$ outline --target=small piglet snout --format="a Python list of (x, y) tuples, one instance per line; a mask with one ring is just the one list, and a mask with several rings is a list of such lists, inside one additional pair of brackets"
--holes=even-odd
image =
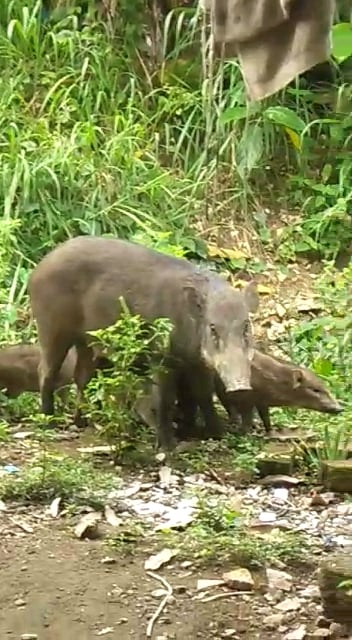
[(329, 412), (333, 414), (337, 414), (342, 412), (344, 411), (344, 407), (342, 403), (340, 402), (336, 402), (335, 404), (331, 406)]

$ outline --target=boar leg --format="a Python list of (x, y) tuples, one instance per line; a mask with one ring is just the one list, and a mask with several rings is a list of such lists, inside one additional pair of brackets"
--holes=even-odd
[(187, 439), (191, 436), (196, 436), (196, 418), (198, 406), (196, 395), (190, 380), (186, 374), (187, 373), (180, 370), (177, 381), (177, 416), (176, 420), (177, 424), (177, 436), (180, 440)]
[(53, 341), (47, 344), (41, 339), (41, 358), (38, 368), (38, 372), (41, 400), (41, 409), (44, 414), (51, 416), (55, 414), (54, 394), (60, 370), (64, 360), (71, 345), (69, 341)]
[(213, 401), (213, 377), (202, 365), (180, 370), (177, 383), (177, 392), (178, 400), (181, 416), (179, 421), (177, 434), (180, 439), (187, 439), (191, 436), (201, 437), (203, 436), (197, 432), (196, 421), (197, 410), (199, 406), (205, 425), (204, 437), (209, 438), (220, 438), (223, 434), (223, 426), (216, 411)]
[(241, 420), (241, 425), (239, 431), (241, 434), (245, 434), (249, 433), (252, 429), (253, 425), (253, 407), (252, 405), (246, 406), (244, 403), (243, 407), (242, 405), (240, 410)]
[(157, 424), (157, 447), (167, 450), (173, 449), (175, 445), (175, 441), (173, 435), (173, 420), (175, 408), (176, 394), (176, 372), (172, 369), (161, 371), (157, 377), (158, 390), (156, 406)]
[(223, 425), (218, 415), (213, 401), (214, 381), (212, 374), (203, 367), (197, 367), (195, 371), (195, 375), (194, 379), (195, 383), (195, 390), (201, 412), (205, 425), (205, 437), (217, 439), (223, 437)]
[(243, 420), (242, 419), (242, 406), (237, 403), (234, 396), (236, 395), (236, 393), (231, 395), (227, 394), (224, 386), (220, 378), (216, 374), (215, 379), (215, 388), (216, 394), (222, 405), (226, 411), (228, 415), (230, 421), (232, 425), (238, 428), (241, 428)]
[(89, 381), (93, 377), (95, 370), (95, 364), (93, 348), (89, 346), (87, 342), (82, 340), (76, 344), (77, 358), (74, 374), (74, 380), (77, 387), (77, 405), (74, 418), (74, 422), (78, 427), (82, 428), (87, 425), (87, 420), (83, 415), (81, 406), (84, 401), (84, 390)]
[(272, 427), (270, 417), (270, 410), (268, 406), (261, 405), (256, 407), (260, 418), (262, 422), (265, 429), (265, 431), (268, 435), (271, 431)]

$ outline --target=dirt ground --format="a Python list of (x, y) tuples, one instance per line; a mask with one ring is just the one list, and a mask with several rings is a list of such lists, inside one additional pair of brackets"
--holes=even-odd
[[(112, 555), (102, 541), (79, 541), (72, 538), (72, 533), (57, 523), (49, 529), (43, 528), (34, 541), (32, 536), (19, 539), (11, 539), (2, 544), (0, 563), (0, 639), (21, 638), (22, 634), (32, 634), (40, 640), (90, 640), (96, 637), (117, 638), (121, 640), (146, 638), (146, 625), (161, 601), (150, 594), (162, 585), (147, 575), (144, 566), (145, 554), (122, 559), (116, 556), (116, 563), (108, 565), (101, 562), (103, 558)], [(260, 612), (265, 602), (263, 595), (230, 597), (208, 603), (193, 600), (197, 577), (217, 577), (214, 568), (206, 570), (184, 569), (175, 563), (166, 569), (158, 571), (158, 575), (164, 575), (173, 588), (174, 599), (163, 612), (154, 628), (153, 639), (166, 639), (189, 640), (197, 638), (209, 639), (240, 638), (247, 640), (283, 638), (282, 634), (262, 627)]]

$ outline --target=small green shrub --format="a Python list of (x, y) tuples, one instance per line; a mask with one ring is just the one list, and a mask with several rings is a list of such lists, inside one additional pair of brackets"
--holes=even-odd
[[(96, 344), (109, 358), (113, 366), (109, 371), (98, 371), (97, 376), (91, 380), (88, 386), (88, 393), (89, 405), (87, 409), (90, 416), (98, 426), (101, 437), (116, 447), (116, 456), (119, 457), (124, 449), (130, 446), (131, 441), (135, 440), (136, 432), (136, 419), (134, 408), (137, 400), (143, 393), (148, 392), (148, 384), (162, 367), (162, 353), (166, 350), (171, 328), (171, 323), (165, 319), (158, 319), (148, 325), (137, 315), (131, 316), (127, 309), (113, 326), (89, 333), (96, 339)], [(101, 408), (97, 408), (97, 401), (101, 404)]]

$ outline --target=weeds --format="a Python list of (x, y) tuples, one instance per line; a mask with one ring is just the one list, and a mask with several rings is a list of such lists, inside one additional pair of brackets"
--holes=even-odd
[(300, 534), (277, 531), (263, 536), (250, 531), (245, 524), (242, 514), (212, 500), (205, 500), (201, 506), (197, 520), (187, 528), (181, 540), (179, 536), (167, 531), (162, 533), (163, 540), (178, 549), (180, 555), (192, 555), (198, 562), (207, 564), (213, 562), (234, 562), (242, 565), (258, 566), (274, 559), (302, 563), (306, 562), (309, 547), (304, 537)]
[(15, 500), (29, 502), (45, 502), (56, 497), (60, 497), (64, 500), (70, 502), (88, 502), (91, 498), (96, 502), (99, 491), (108, 491), (114, 485), (118, 484), (118, 479), (107, 473), (98, 472), (91, 463), (77, 460), (66, 456), (62, 456), (47, 453), (39, 456), (37, 460), (23, 467), (18, 474), (3, 477), (0, 486), (0, 495), (3, 500)]
[(196, 472), (206, 472), (212, 469), (217, 469), (226, 470), (226, 473), (236, 478), (240, 481), (243, 479), (250, 479), (257, 472), (256, 459), (256, 455), (260, 449), (261, 445), (261, 440), (254, 437), (239, 437), (228, 432), (221, 441), (209, 440), (197, 444), (196, 448), (183, 452), (179, 459), (175, 460), (175, 465), (181, 469), (189, 469), (190, 467)]
[(351, 456), (352, 430), (344, 424), (337, 428), (326, 425), (321, 428), (321, 436), (311, 447), (304, 444), (300, 447), (309, 465), (316, 469), (320, 470), (323, 461), (346, 460)]
[(89, 404), (87, 408), (90, 416), (98, 426), (101, 436), (115, 446), (117, 460), (125, 448), (130, 447), (131, 443), (135, 438), (137, 417), (136, 412), (136, 402), (142, 395), (150, 392), (153, 379), (162, 366), (162, 358), (161, 353), (165, 350), (171, 329), (171, 323), (165, 319), (158, 319), (146, 326), (139, 316), (131, 316), (126, 309), (117, 322), (106, 329), (99, 330), (91, 333), (95, 340), (96, 347), (108, 355), (109, 361), (108, 370), (98, 371), (96, 377), (88, 384), (88, 392)]

